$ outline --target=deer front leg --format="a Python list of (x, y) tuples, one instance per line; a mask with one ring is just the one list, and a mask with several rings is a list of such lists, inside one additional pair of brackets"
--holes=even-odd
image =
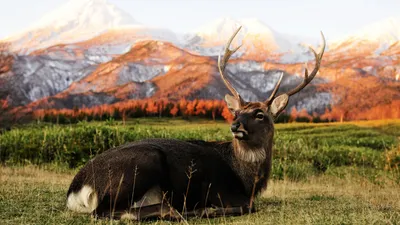
[(245, 210), (243, 210), (243, 207), (225, 207), (227, 208), (221, 207), (206, 207), (208, 208), (194, 210), (185, 215), (188, 216), (193, 216), (202, 218), (207, 217), (207, 218), (211, 217), (230, 216), (240, 216), (246, 214)]
[(206, 217), (232, 216), (238, 216), (242, 215), (256, 212), (255, 205), (251, 202), (252, 198), (247, 197), (241, 194), (236, 193), (232, 193), (228, 191), (223, 191), (219, 193), (214, 193), (209, 196), (208, 203), (213, 207), (208, 207), (200, 209), (195, 210), (190, 213), (196, 216), (201, 217), (207, 216)]
[(149, 219), (154, 218), (172, 220), (179, 220), (182, 218), (180, 214), (172, 207), (167, 204), (163, 203), (159, 204), (155, 204), (137, 208), (133, 208), (132, 211), (135, 211), (138, 219), (139, 220)]
[(137, 221), (150, 219), (156, 219), (177, 220), (181, 220), (182, 216), (172, 207), (164, 203), (160, 203), (158, 204), (150, 205), (141, 207), (133, 208), (129, 210), (117, 210), (111, 214), (112, 213), (103, 213), (99, 218), (111, 218), (119, 220), (130, 220)]

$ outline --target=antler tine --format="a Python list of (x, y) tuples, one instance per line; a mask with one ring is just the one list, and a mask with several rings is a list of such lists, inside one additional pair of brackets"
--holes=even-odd
[(241, 98), (238, 92), (234, 89), (232, 85), (226, 78), (224, 74), (224, 71), (227, 63), (232, 54), (233, 54), (242, 46), (240, 45), (231, 51), (228, 47), (232, 44), (231, 43), (241, 28), (241, 25), (233, 34), (228, 41), (226, 47), (225, 45), (225, 49), (223, 59), (221, 63), (221, 56), (219, 53), (218, 60), (218, 68), (222, 79), (227, 87), (235, 97), (236, 98), (240, 100), (241, 100)]
[(316, 64), (313, 70), (309, 76), (307, 68), (305, 68), (305, 73), (304, 75), (305, 77), (302, 83), (292, 90), (286, 93), (290, 96), (298, 92), (304, 88), (307, 84), (311, 82), (311, 81), (316, 75), (320, 67), (320, 65), (325, 48), (326, 44), (325, 38), (322, 32), (323, 31), (320, 32), (323, 40), (323, 43), (321, 48), (320, 53), (317, 54), (313, 48), (309, 46), (309, 49), (313, 52), (315, 59)]
[(271, 103), (273, 99), (274, 99), (277, 92), (280, 86), (281, 82), (283, 78), (284, 73), (282, 72), (281, 71), (281, 75), (273, 91), (270, 96), (266, 101), (267, 104)]

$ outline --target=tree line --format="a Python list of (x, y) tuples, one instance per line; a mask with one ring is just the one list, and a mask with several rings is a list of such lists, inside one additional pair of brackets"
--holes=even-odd
[[(225, 120), (229, 122), (234, 118), (223, 100), (206, 100), (200, 99), (190, 100), (182, 99), (174, 102), (162, 99), (158, 100), (147, 99), (149, 100), (130, 100), (125, 102), (121, 102), (109, 105), (101, 105), (88, 108), (84, 107), (83, 108), (63, 109), (40, 109), (33, 111), (33, 116), (35, 120), (46, 122), (58, 123), (62, 124), (69, 123), (76, 123), (80, 121), (104, 121), (109, 119), (122, 120), (123, 122), (130, 118), (149, 117), (168, 117), (172, 118), (179, 117), (185, 119), (190, 119), (194, 117), (215, 120)], [(295, 109), (290, 113), (283, 112), (276, 122), (281, 123), (297, 121), (298, 122), (328, 122), (334, 120), (325, 119), (318, 115), (309, 115), (305, 109), (298, 112)]]

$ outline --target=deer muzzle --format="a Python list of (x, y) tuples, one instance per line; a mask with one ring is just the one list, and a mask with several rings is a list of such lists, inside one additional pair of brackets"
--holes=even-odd
[(231, 124), (231, 129), (232, 135), (236, 138), (241, 139), (245, 138), (248, 134), (248, 133), (241, 122), (235, 122)]

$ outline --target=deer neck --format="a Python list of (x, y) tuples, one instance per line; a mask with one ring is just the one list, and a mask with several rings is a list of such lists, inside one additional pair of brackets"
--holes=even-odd
[(232, 141), (233, 153), (233, 158), (234, 158), (232, 162), (233, 168), (241, 179), (247, 194), (250, 195), (258, 193), (263, 189), (266, 188), (267, 182), (269, 176), (272, 163), (272, 144), (273, 132), (263, 139), (259, 141), (259, 145), (252, 145), (248, 142), (235, 139)]
[(262, 139), (256, 144), (250, 143), (244, 140), (240, 140), (234, 139), (233, 142), (233, 150), (235, 158), (240, 162), (247, 163), (261, 164), (262, 163), (268, 161), (271, 157), (270, 158), (272, 144), (273, 134), (273, 132), (266, 137)]

